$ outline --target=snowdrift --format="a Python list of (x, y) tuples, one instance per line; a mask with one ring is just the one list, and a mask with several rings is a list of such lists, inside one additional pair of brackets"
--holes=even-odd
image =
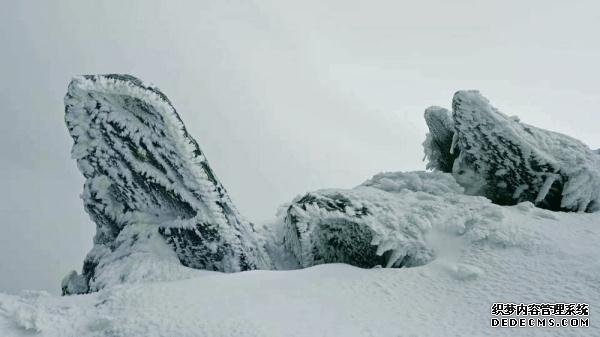
[[(203, 337), (259, 336), (264, 337), (365, 336), (398, 337), (483, 336), (600, 336), (594, 308), (599, 307), (600, 251), (600, 220), (596, 214), (552, 212), (535, 207), (529, 202), (513, 206), (502, 206), (502, 223), (488, 222), (479, 229), (493, 234), (474, 241), (469, 234), (461, 235), (445, 231), (431, 231), (425, 237), (438, 256), (428, 264), (410, 268), (388, 268), (362, 269), (343, 264), (325, 264), (304, 269), (287, 271), (266, 271), (258, 270), (235, 273), (209, 272), (182, 267), (193, 273), (180, 280), (111, 286), (90, 294), (60, 297), (43, 292), (30, 291), (15, 295), (0, 294), (0, 336), (89, 337), (156, 337), (160, 336)], [(590, 326), (586, 328), (490, 328), (490, 308), (493, 302), (537, 303), (580, 302), (590, 304)]]

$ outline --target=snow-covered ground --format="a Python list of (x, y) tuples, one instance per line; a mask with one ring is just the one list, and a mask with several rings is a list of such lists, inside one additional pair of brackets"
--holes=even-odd
[[(60, 297), (37, 291), (30, 291), (17, 295), (0, 294), (0, 336), (148, 336), (442, 336), (600, 336), (600, 322), (595, 314), (600, 305), (600, 220), (598, 213), (560, 213), (535, 208), (529, 202), (503, 208), (504, 225), (495, 229), (495, 237), (520, 238), (515, 245), (505, 245), (496, 240), (475, 241), (438, 231), (429, 232), (428, 239), (438, 253), (432, 262), (418, 267), (394, 269), (380, 268), (362, 269), (342, 264), (326, 264), (300, 270), (278, 271), (251, 271), (229, 274), (192, 270), (180, 280), (117, 285), (91, 294)], [(490, 328), (490, 308), (493, 302), (537, 303), (582, 302), (590, 304), (589, 328)]]

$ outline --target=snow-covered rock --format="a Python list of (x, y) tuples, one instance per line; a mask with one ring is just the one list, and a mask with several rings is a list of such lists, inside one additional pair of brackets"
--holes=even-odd
[(464, 195), (461, 188), (448, 173), (405, 172), (379, 174), (354, 189), (327, 189), (308, 193), (293, 200), (281, 216), (280, 222), (284, 228), (284, 244), (294, 255), (303, 267), (324, 263), (342, 262), (361, 267), (403, 267), (423, 265), (434, 259), (436, 255), (435, 246), (430, 239), (438, 233), (461, 236), (473, 241), (485, 239), (503, 246), (518, 245), (522, 238), (496, 236), (498, 228), (505, 226), (502, 208), (481, 197)]
[(430, 130), (424, 145), (428, 168), (452, 173), (468, 194), (481, 195), (491, 199), (495, 204), (510, 205), (525, 201), (530, 201), (541, 207), (554, 210), (593, 211), (600, 209), (600, 157), (586, 145), (572, 137), (534, 127), (521, 122), (517, 117), (510, 117), (502, 113), (492, 106), (488, 100), (477, 91), (459, 91), (454, 96), (452, 104), (453, 111), (451, 119), (449, 111), (434, 106), (426, 110), (425, 118)]
[(228, 272), (271, 267), (271, 263), (256, 235), (253, 225), (240, 215), (212, 170), (195, 140), (188, 134), (181, 119), (168, 99), (160, 90), (128, 75), (92, 75), (76, 77), (70, 84), (65, 99), (65, 122), (74, 141), (72, 155), (86, 180), (82, 196), (85, 208), (97, 227), (93, 249), (85, 259), (82, 276), (72, 272), (62, 283), (64, 293), (95, 291), (109, 285), (136, 280), (169, 278), (168, 273), (151, 266), (168, 265), (167, 270), (184, 269), (179, 263), (194, 268)]

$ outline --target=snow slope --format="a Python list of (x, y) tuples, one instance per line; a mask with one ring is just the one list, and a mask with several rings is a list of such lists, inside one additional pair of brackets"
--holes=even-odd
[[(600, 323), (595, 313), (600, 304), (600, 218), (598, 214), (552, 212), (534, 207), (530, 202), (514, 206), (503, 206), (504, 225), (496, 228), (496, 238), (520, 238), (520, 244), (506, 245), (490, 239), (474, 241), (462, 236), (440, 231), (431, 232), (427, 239), (438, 252), (436, 258), (426, 265), (410, 268), (390, 269), (384, 268), (362, 269), (342, 264), (326, 264), (300, 270), (284, 271), (249, 271), (231, 274), (193, 270), (181, 280), (129, 284), (106, 288), (91, 294), (57, 297), (44, 292), (25, 292), (17, 296), (0, 294), (0, 337), (23, 336), (146, 336), (395, 336), (600, 336)], [(493, 302), (509, 302), (584, 302), (590, 305), (590, 328), (490, 328), (490, 307)]]

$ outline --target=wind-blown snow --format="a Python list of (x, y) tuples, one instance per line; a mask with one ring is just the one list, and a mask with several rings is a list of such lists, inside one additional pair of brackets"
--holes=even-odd
[[(448, 336), (600, 336), (599, 325), (595, 323), (594, 308), (600, 307), (600, 246), (600, 220), (596, 214), (555, 213), (534, 207), (530, 202), (503, 208), (502, 225), (491, 222), (480, 226), (484, 231), (496, 233), (473, 241), (470, 236), (443, 230), (430, 233), (428, 240), (437, 253), (436, 259), (425, 265), (412, 268), (392, 269), (362, 269), (342, 264), (328, 264), (295, 271), (251, 271), (229, 274), (197, 271), (197, 276), (178, 281), (131, 284), (109, 287), (92, 294), (63, 297), (57, 297), (44, 292), (25, 292), (17, 296), (0, 294), (0, 336), (7, 337), (38, 335), (47, 337), (204, 336), (216, 337), (235, 336), (348, 336), (433, 337)], [(490, 328), (490, 307), (493, 302), (520, 302), (582, 302), (590, 304), (592, 314), (589, 328)], [(519, 244), (504, 245), (500, 242), (514, 242)]]

